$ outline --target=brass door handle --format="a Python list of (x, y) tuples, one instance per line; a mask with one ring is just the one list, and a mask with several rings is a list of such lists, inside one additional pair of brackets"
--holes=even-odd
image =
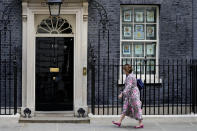
[(54, 75), (53, 80), (56, 80), (56, 77)]

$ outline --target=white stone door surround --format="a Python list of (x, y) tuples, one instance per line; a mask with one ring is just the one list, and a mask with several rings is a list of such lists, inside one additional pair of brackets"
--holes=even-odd
[[(35, 112), (35, 75), (35, 60), (36, 56), (35, 51), (36, 25), (36, 15), (49, 15), (48, 6), (44, 3), (38, 2), (34, 2), (23, 0), (22, 7), (23, 5), (23, 13), (22, 11), (23, 19), (22, 25), (23, 29), (22, 36), (23, 40), (22, 45), (22, 110), (27, 107), (31, 109), (33, 115)], [(73, 35), (74, 39), (74, 88), (74, 111), (76, 116), (78, 108), (84, 108), (88, 112), (87, 101), (87, 75), (83, 75), (83, 67), (87, 68), (87, 43), (88, 21), (87, 22), (88, 15), (88, 2), (80, 1), (75, 0), (75, 3), (63, 3), (61, 10), (61, 15), (75, 15), (75, 23), (70, 23), (71, 25), (74, 24), (76, 28)], [(50, 37), (58, 37), (58, 35), (51, 35)], [(62, 35), (59, 37), (69, 37)]]

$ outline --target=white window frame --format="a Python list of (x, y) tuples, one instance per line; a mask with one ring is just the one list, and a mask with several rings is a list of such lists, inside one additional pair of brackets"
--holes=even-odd
[[(130, 43), (139, 42), (143, 42), (141, 43), (150, 42), (155, 42), (156, 44), (156, 58), (152, 58), (156, 60), (156, 68), (155, 81), (154, 79), (154, 75), (152, 74), (146, 74), (146, 83), (162, 83), (162, 81), (159, 77), (159, 67), (157, 66), (159, 63), (159, 30), (159, 6), (155, 5), (121, 5), (120, 12), (120, 65), (122, 65), (122, 59), (135, 59), (138, 57), (123, 57), (122, 54), (122, 42), (132, 42)], [(131, 35), (133, 35), (133, 39), (131, 40), (126, 39), (122, 39), (122, 24), (123, 26), (122, 19), (123, 15), (122, 12), (122, 8), (125, 7), (132, 7), (133, 9), (132, 22), (133, 28), (133, 32), (131, 33), (134, 33), (134, 25), (137, 24), (144, 24), (144, 33), (145, 39), (146, 39), (146, 24), (147, 26), (146, 18), (145, 18), (143, 23), (135, 23), (134, 20), (134, 8), (139, 7), (145, 8), (149, 8), (151, 7), (156, 8), (156, 23), (147, 23), (150, 24), (156, 24), (156, 40), (140, 40), (134, 40), (134, 34)], [(122, 69), (120, 69), (120, 71), (119, 84), (123, 84), (126, 77), (126, 76), (124, 73), (122, 77)], [(144, 82), (145, 76), (145, 74), (141, 74), (141, 78)], [(139, 75), (138, 73), (137, 78), (140, 78), (140, 74)], [(132, 53), (134, 50), (132, 45), (132, 47)], [(145, 9), (144, 15), (146, 14), (146, 10)], [(141, 57), (137, 59), (144, 59)], [(144, 50), (144, 54), (145, 56), (145, 52)], [(151, 81), (150, 79), (151, 77)]]

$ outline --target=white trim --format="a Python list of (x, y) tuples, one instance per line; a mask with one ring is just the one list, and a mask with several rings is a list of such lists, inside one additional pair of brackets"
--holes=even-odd
[(157, 42), (157, 40), (120, 40), (123, 42), (143, 42), (141, 43), (148, 42)]
[(62, 7), (61, 12), (62, 15), (75, 15), (75, 22), (69, 24), (75, 24), (75, 29), (74, 34), (36, 34), (35, 19), (37, 15), (49, 15), (48, 7), (41, 7), (40, 3), (36, 4), (32, 3), (24, 2), (22, 3), (23, 7), (23, 16), (27, 15), (27, 21), (23, 21), (23, 49), (22, 64), (23, 62), (22, 75), (23, 80), (22, 83), (22, 113), (24, 108), (29, 107), (32, 111), (33, 116), (35, 112), (35, 55), (35, 49), (36, 40), (35, 42), (36, 37), (74, 37), (74, 76), (75, 76), (73, 80), (74, 81), (73, 90), (74, 96), (73, 94), (74, 100), (73, 98), (74, 110), (75, 114), (77, 114), (78, 107), (79, 108), (83, 108), (87, 111), (87, 75), (83, 77), (82, 70), (85, 65), (87, 68), (87, 52), (86, 54), (87, 48), (87, 21), (84, 21), (83, 18), (84, 14), (86, 17), (88, 14), (87, 12), (88, 6), (87, 2), (82, 2), (79, 4), (74, 4), (78, 6), (74, 6), (66, 8)]

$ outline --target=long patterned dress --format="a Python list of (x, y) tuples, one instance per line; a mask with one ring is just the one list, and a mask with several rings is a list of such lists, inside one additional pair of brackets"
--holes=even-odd
[(137, 81), (135, 76), (132, 73), (128, 75), (125, 81), (125, 87), (122, 93), (123, 93), (124, 101), (123, 110), (122, 114), (126, 114), (124, 115), (128, 116), (132, 118), (135, 118), (136, 120), (140, 120), (144, 119), (142, 117), (142, 111), (141, 107), (140, 94), (139, 90), (137, 86)]

